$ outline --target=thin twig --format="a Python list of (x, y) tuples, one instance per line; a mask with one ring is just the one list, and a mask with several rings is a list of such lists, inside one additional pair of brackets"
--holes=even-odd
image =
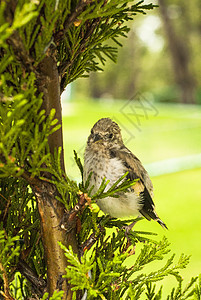
[(29, 54), (24, 47), (24, 45), (22, 40), (18, 32), (16, 31), (7, 39), (7, 43), (12, 46), (16, 59), (20, 61), (21, 65), (24, 66), (25, 70), (31, 72), (37, 73), (36, 70), (33, 66), (34, 60)]
[(90, 199), (87, 194), (80, 192), (78, 195), (78, 202), (72, 209), (69, 213), (64, 214), (62, 219), (60, 223), (60, 227), (68, 233), (69, 232), (76, 227), (77, 223), (76, 221), (78, 212), (82, 211), (86, 204), (90, 206)]
[(57, 44), (63, 39), (65, 38), (65, 34), (69, 28), (74, 22), (81, 13), (85, 10), (86, 6), (92, 2), (92, 0), (81, 0), (76, 7), (73, 13), (69, 16), (68, 16), (63, 25), (64, 29), (57, 32), (54, 37), (54, 42)]
[(4, 285), (4, 292), (0, 291), (0, 292), (4, 297), (7, 300), (16, 300), (10, 295), (9, 282), (6, 271), (4, 267), (0, 261), (0, 269), (2, 273)]
[(41, 278), (38, 277), (36, 273), (32, 270), (26, 262), (22, 260), (19, 260), (18, 265), (18, 269), (25, 278), (32, 284), (34, 288), (37, 292), (37, 294), (39, 293), (41, 297), (44, 294), (46, 287), (47, 284), (45, 280)]

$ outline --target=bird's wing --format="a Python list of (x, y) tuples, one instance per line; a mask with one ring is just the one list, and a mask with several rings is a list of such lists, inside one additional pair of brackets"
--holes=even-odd
[(147, 220), (151, 220), (152, 219), (157, 221), (162, 227), (167, 229), (167, 226), (165, 224), (159, 217), (155, 211), (155, 207), (154, 203), (152, 199), (153, 195), (153, 186), (150, 178), (147, 172), (142, 165), (140, 161), (129, 149), (124, 146), (122, 148), (118, 150), (113, 150), (113, 148), (110, 152), (111, 157), (116, 157), (123, 161), (124, 166), (125, 164), (126, 170), (126, 171), (130, 172), (128, 173), (127, 178), (131, 180), (139, 179), (132, 188), (139, 196), (141, 200), (142, 206), (140, 212)]
[(112, 157), (116, 157), (120, 159), (123, 163), (125, 165), (126, 169), (129, 172), (128, 177), (130, 180), (139, 179), (138, 184), (136, 184), (136, 189), (140, 190), (139, 191), (139, 192), (143, 192), (144, 188), (146, 187), (151, 197), (153, 197), (153, 186), (150, 178), (147, 172), (140, 161), (129, 149), (124, 146), (122, 148), (118, 150), (114, 150), (112, 149), (110, 153)]
[(139, 195), (141, 199), (141, 203), (143, 204), (142, 208), (140, 212), (143, 216), (149, 220), (154, 219), (158, 218), (157, 217), (154, 211), (154, 203), (152, 199), (153, 191), (153, 186), (151, 181), (147, 172), (142, 165), (140, 161), (129, 149), (124, 146), (119, 150), (111, 150), (111, 157), (116, 157), (122, 160), (124, 165), (125, 165), (127, 171), (129, 172), (127, 176), (130, 180), (138, 179), (138, 180), (132, 188)]

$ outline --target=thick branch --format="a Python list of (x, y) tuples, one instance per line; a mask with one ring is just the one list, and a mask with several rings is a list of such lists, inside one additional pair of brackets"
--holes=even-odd
[[(45, 193), (42, 195), (36, 192), (38, 203), (38, 207), (41, 219), (41, 225), (43, 241), (43, 244), (45, 252), (47, 264), (47, 272), (48, 288), (48, 292), (52, 295), (57, 286), (57, 282), (64, 273), (66, 265), (66, 260), (63, 252), (58, 246), (57, 241), (65, 242), (65, 236), (59, 225), (60, 221), (59, 212), (61, 216), (63, 213), (63, 209), (62, 205), (53, 199), (50, 204), (49, 196), (45, 195)], [(66, 287), (62, 287), (66, 291)]]
[(62, 148), (61, 159), (61, 165), (63, 170), (65, 171), (64, 160), (63, 140), (62, 125), (62, 111), (60, 97), (60, 87), (59, 76), (57, 67), (57, 63), (53, 56), (46, 56), (39, 65), (38, 69), (40, 75), (37, 79), (38, 90), (43, 93), (44, 97), (42, 108), (45, 109), (47, 115), (49, 115), (52, 108), (56, 109), (56, 113), (55, 117), (59, 120), (58, 121), (61, 126), (61, 128), (49, 136), (49, 142), (50, 152), (54, 155), (54, 150), (60, 147)]
[[(64, 275), (67, 264), (66, 258), (62, 249), (59, 247), (58, 242), (59, 240), (63, 244), (68, 246), (69, 242), (73, 247), (75, 252), (77, 252), (75, 237), (75, 230), (67, 235), (64, 229), (63, 231), (60, 225), (61, 221), (61, 218), (64, 214), (64, 207), (62, 203), (55, 199), (56, 193), (54, 187), (46, 183), (43, 188), (43, 193), (39, 193), (39, 192), (35, 190), (35, 194), (37, 199), (38, 207), (39, 212), (41, 220), (41, 226), (43, 245), (44, 247), (47, 265), (47, 278), (48, 292), (52, 295), (55, 289), (62, 289), (64, 292), (64, 299), (71, 299), (71, 294), (70, 287), (66, 281), (62, 280), (62, 275)], [(49, 195), (52, 194), (52, 197)]]
[[(62, 275), (64, 275), (67, 264), (66, 258), (63, 251), (58, 244), (58, 240), (67, 247), (71, 245), (75, 253), (78, 253), (76, 237), (76, 228), (67, 234), (65, 230), (62, 230), (60, 225), (65, 209), (64, 205), (56, 199), (57, 194), (56, 187), (46, 181), (43, 187), (42, 192), (37, 190), (37, 186), (33, 186), (37, 200), (39, 213), (41, 220), (41, 225), (42, 237), (45, 253), (47, 265), (47, 276), (48, 292), (52, 295), (55, 289), (62, 289), (64, 291), (64, 295), (63, 299), (72, 299), (72, 293), (67, 282), (62, 279)], [(65, 172), (64, 161), (63, 143), (62, 124), (62, 115), (60, 97), (60, 85), (56, 59), (54, 58), (54, 54), (48, 51), (47, 55), (39, 65), (38, 72), (41, 76), (37, 78), (38, 91), (43, 93), (43, 107), (48, 115), (53, 107), (56, 111), (56, 117), (61, 125), (61, 128), (49, 137), (49, 145), (52, 155), (57, 148), (62, 147), (61, 160), (61, 166)]]

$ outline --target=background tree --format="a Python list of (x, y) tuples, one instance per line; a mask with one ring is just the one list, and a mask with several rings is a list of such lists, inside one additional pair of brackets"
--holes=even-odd
[[(107, 98), (128, 99), (132, 97), (137, 92), (135, 87), (135, 83), (138, 78), (139, 69), (139, 65), (135, 63), (135, 58), (138, 57), (138, 53), (136, 56), (136, 53), (139, 49), (137, 45), (138, 40), (135, 32), (130, 21), (129, 25), (131, 28), (129, 35), (126, 41), (122, 38), (118, 40), (123, 45), (123, 49), (120, 52), (118, 56), (118, 64), (114, 64), (114, 62), (107, 60), (107, 66), (106, 72), (98, 73), (91, 73), (88, 82), (88, 89), (90, 92), (90, 97), (95, 98), (99, 98), (103, 97)], [(126, 59), (127, 56), (130, 59)]]
[[(129, 222), (110, 219), (106, 216), (99, 217), (97, 212), (92, 210), (91, 203), (98, 198), (114, 195), (135, 183), (126, 181), (120, 185), (121, 178), (109, 191), (105, 192), (107, 182), (103, 182), (98, 192), (94, 196), (88, 189), (88, 183), (78, 185), (67, 176), (65, 169), (63, 150), (62, 123), (60, 96), (66, 85), (87, 72), (100, 70), (98, 60), (103, 63), (106, 56), (114, 60), (116, 56), (116, 47), (106, 45), (104, 40), (111, 39), (118, 44), (118, 38), (126, 35), (129, 30), (125, 23), (137, 13), (153, 8), (153, 4), (145, 5), (141, 2), (133, 5), (126, 0), (98, 1), (39, 1), (1, 1), (0, 12), (0, 54), (1, 58), (0, 69), (1, 74), (0, 83), (0, 195), (1, 199), (0, 206), (0, 295), (5, 299), (47, 299), (49, 294), (50, 299), (81, 299), (85, 288), (89, 299), (120, 299), (124, 296), (128, 299), (138, 299), (145, 289), (150, 300), (154, 294), (161, 299), (161, 288), (157, 293), (151, 283), (172, 274), (179, 283), (178, 289), (171, 292), (174, 297), (187, 296), (200, 293), (200, 286), (191, 289), (197, 278), (193, 278), (186, 289), (182, 290), (182, 279), (177, 270), (185, 267), (189, 258), (183, 255), (177, 263), (173, 265), (173, 257), (169, 258), (165, 266), (148, 275), (136, 273), (153, 260), (161, 260), (168, 251), (168, 243), (166, 239), (158, 243), (138, 232), (131, 233), (128, 244), (122, 226)], [(136, 242), (146, 242), (132, 267), (123, 264), (129, 256), (133, 255)], [(75, 153), (75, 158), (82, 174), (82, 165)], [(114, 231), (109, 238), (106, 228), (113, 228)]]
[[(200, 41), (200, 23), (199, 8), (200, 2), (196, 0), (192, 3), (171, 0), (167, 0), (160, 3), (159, 7), (149, 13), (146, 18), (140, 18), (136, 16), (135, 20), (130, 22), (131, 31), (129, 32), (127, 43), (120, 49), (117, 64), (115, 65), (108, 61), (103, 73), (96, 73), (90, 82), (88, 79), (79, 79), (75, 85), (75, 93), (79, 98), (79, 92), (84, 91), (87, 96), (94, 98), (109, 97), (117, 99), (130, 99), (138, 92), (142, 93), (146, 92), (153, 94), (153, 98), (157, 101), (192, 103), (200, 103), (200, 85), (199, 81), (200, 73), (200, 64), (199, 53), (201, 48)], [(99, 90), (99, 96), (92, 92)], [(122, 44), (126, 41), (120, 40)]]
[[(189, 19), (185, 12), (185, 8), (183, 6), (182, 16), (183, 20), (182, 25), (183, 23), (183, 33), (179, 36), (176, 34), (173, 23), (170, 17), (170, 11), (168, 14), (168, 6), (167, 2), (163, 0), (159, 0), (159, 5), (162, 18), (171, 56), (173, 69), (174, 70), (175, 80), (180, 90), (181, 94), (180, 101), (184, 103), (195, 103), (195, 96), (196, 82), (190, 66), (191, 60), (191, 54), (189, 44), (189, 29), (188, 31), (189, 26), (188, 21)], [(185, 31), (185, 36), (183, 35)]]

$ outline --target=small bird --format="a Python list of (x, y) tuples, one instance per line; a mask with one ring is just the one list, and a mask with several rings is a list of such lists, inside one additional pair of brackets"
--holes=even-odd
[[(164, 222), (160, 219), (155, 210), (155, 206), (152, 199), (153, 195), (153, 186), (149, 176), (138, 158), (125, 146), (123, 142), (120, 128), (117, 123), (108, 118), (102, 118), (95, 123), (88, 138), (87, 144), (84, 157), (84, 183), (92, 171), (89, 187), (94, 186), (92, 193), (96, 193), (105, 177), (109, 182), (105, 190), (107, 190), (123, 175), (128, 171), (127, 179), (133, 180), (138, 179), (132, 187), (124, 192), (120, 192), (118, 198), (108, 197), (97, 200), (97, 204), (104, 213), (117, 218), (132, 218), (137, 215), (145, 217), (149, 221), (152, 219), (158, 222), (162, 227), (168, 229)], [(134, 223), (129, 226), (129, 230), (133, 227)]]

